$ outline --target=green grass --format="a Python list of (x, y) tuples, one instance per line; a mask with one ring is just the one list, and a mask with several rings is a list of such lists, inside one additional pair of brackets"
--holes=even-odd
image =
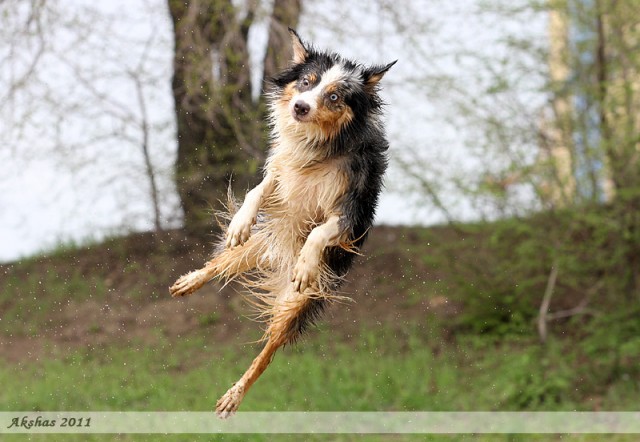
[[(375, 323), (364, 314), (352, 319), (363, 326), (359, 331), (333, 330), (324, 322), (299, 345), (279, 351), (267, 372), (255, 384), (242, 405), (241, 411), (472, 411), (637, 410), (640, 393), (640, 310), (633, 302), (613, 310), (592, 302), (593, 316), (579, 316), (565, 322), (551, 323), (548, 344), (540, 346), (530, 316), (503, 315), (496, 300), (506, 303), (507, 311), (521, 305), (517, 298), (508, 298), (510, 291), (483, 291), (478, 287), (492, 287), (494, 275), (484, 275), (496, 254), (477, 254), (491, 238), (481, 232), (464, 240), (452, 240), (453, 232), (440, 229), (407, 229), (399, 231), (396, 241), (380, 244), (370, 262), (383, 269), (382, 263), (396, 261), (396, 273), (372, 272), (376, 296), (390, 309), (398, 309), (397, 319)], [(238, 337), (225, 342), (208, 335), (225, 326), (227, 317), (221, 312), (202, 311), (195, 318), (197, 325), (181, 338), (158, 329), (152, 345), (124, 339), (68, 351), (63, 340), (51, 341), (54, 351), (44, 351), (37, 362), (10, 363), (0, 358), (0, 404), (2, 410), (133, 411), (212, 411), (217, 398), (243, 373), (259, 350), (259, 345), (237, 345)], [(54, 257), (40, 257), (4, 266), (0, 281), (0, 336), (43, 336), (75, 319), (65, 309), (70, 302), (79, 307), (85, 301), (123, 305), (134, 310), (164, 298), (171, 275), (185, 271), (201, 261), (201, 255), (181, 255), (183, 248), (150, 237), (110, 240), (92, 250), (59, 250)], [(31, 435), (30, 440), (230, 440), (406, 441), (411, 440), (563, 440), (580, 441), (603, 440), (603, 436), (456, 435), (452, 436), (404, 435), (285, 435), (277, 438), (267, 435), (176, 436), (148, 435)], [(411, 314), (410, 310), (439, 295), (464, 306), (462, 313), (452, 316), (442, 313)], [(87, 335), (106, 336), (100, 317), (85, 327)], [(637, 440), (636, 436), (607, 436), (606, 440)], [(537, 296), (545, 289), (536, 287), (525, 290)], [(2, 440), (25, 440), (25, 436), (3, 436)]]
[(10, 275), (3, 283), (5, 295), (2, 304), (4, 308), (3, 319), (0, 332), (27, 335), (35, 335), (43, 325), (51, 327), (53, 325), (49, 319), (52, 311), (61, 312), (70, 300), (78, 299), (78, 293), (84, 294), (87, 300), (101, 301), (108, 291), (103, 278), (98, 275), (84, 275), (78, 270), (69, 270), (62, 273), (47, 269), (37, 273)]
[[(590, 403), (579, 390), (580, 381), (575, 378), (570, 364), (576, 357), (569, 344), (557, 341), (544, 348), (521, 339), (494, 341), (468, 336), (451, 343), (444, 342), (434, 328), (427, 329), (414, 325), (404, 330), (379, 329), (362, 331), (355, 345), (332, 341), (328, 331), (316, 334), (301, 346), (286, 349), (278, 354), (267, 372), (254, 386), (242, 405), (243, 411), (380, 411), (407, 411), (566, 410), (590, 410)], [(110, 347), (87, 349), (60, 359), (48, 359), (29, 365), (3, 363), (0, 367), (0, 400), (4, 410), (131, 411), (211, 411), (216, 400), (241, 374), (258, 350), (255, 345), (227, 346), (209, 342), (202, 336), (172, 342), (166, 341), (152, 347), (131, 343), (121, 348)], [(607, 390), (599, 400), (599, 406), (606, 410), (630, 410), (635, 409), (640, 388), (637, 378), (622, 377)], [(388, 440), (378, 436), (336, 435), (322, 440)], [(118, 440), (146, 440), (142, 436), (128, 435)], [(245, 435), (230, 436), (221, 440), (246, 440)], [(175, 436), (175, 440), (194, 440), (191, 436)], [(106, 436), (93, 435), (94, 440), (109, 440)], [(390, 440), (414, 440), (409, 435)], [(271, 440), (267, 435), (254, 440)], [(515, 440), (503, 435), (499, 440)], [(496, 440), (488, 434), (484, 440)], [(84, 435), (76, 440), (88, 440)]]

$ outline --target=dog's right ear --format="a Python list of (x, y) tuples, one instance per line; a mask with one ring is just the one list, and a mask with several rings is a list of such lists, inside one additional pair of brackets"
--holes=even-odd
[(291, 28), (288, 28), (292, 40), (293, 60), (294, 64), (299, 64), (304, 63), (307, 58), (309, 54), (308, 50), (299, 36), (296, 31)]

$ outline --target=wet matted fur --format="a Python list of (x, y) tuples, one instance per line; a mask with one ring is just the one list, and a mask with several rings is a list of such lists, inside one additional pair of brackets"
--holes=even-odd
[(294, 30), (290, 30), (294, 55), (290, 66), (271, 80), (268, 94), (271, 130), (271, 146), (265, 166), (263, 181), (246, 195), (244, 202), (237, 212), (230, 210), (228, 224), (212, 258), (204, 267), (181, 277), (170, 289), (172, 296), (184, 296), (192, 293), (214, 278), (238, 280), (246, 287), (266, 324), (263, 349), (244, 374), (216, 404), (218, 416), (226, 417), (235, 412), (247, 391), (267, 367), (278, 347), (295, 340), (323, 311), (329, 302), (339, 298), (338, 288), (372, 225), (386, 167), (388, 144), (381, 118), (382, 102), (378, 94), (378, 83), (393, 64), (366, 67), (333, 53), (320, 51), (302, 41)]

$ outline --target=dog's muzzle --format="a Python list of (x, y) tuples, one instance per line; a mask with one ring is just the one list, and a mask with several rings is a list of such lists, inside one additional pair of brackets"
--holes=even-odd
[(302, 99), (298, 99), (294, 104), (292, 110), (292, 116), (298, 121), (306, 121), (311, 111), (311, 105)]

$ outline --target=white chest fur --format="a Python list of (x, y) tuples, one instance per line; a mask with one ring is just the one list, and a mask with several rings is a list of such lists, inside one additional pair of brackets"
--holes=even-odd
[(347, 189), (347, 179), (344, 170), (344, 159), (333, 159), (303, 164), (297, 161), (287, 161), (286, 157), (274, 157), (270, 169), (274, 176), (276, 181), (273, 198), (273, 207), (281, 217), (294, 218), (303, 223), (311, 222), (312, 223), (321, 222), (329, 216), (339, 214), (339, 204)]

